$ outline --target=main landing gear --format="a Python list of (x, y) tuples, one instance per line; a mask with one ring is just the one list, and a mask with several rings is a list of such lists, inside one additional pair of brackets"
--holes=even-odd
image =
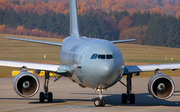
[[(125, 104), (128, 102), (126, 101), (130, 101), (130, 104), (135, 104), (135, 94), (131, 93), (132, 89), (132, 74), (128, 74), (130, 75), (127, 75), (126, 81), (127, 79), (127, 85), (125, 84), (121, 81), (118, 82), (122, 83), (127, 89), (127, 93), (123, 93), (122, 96), (122, 103)], [(95, 99), (94, 104), (96, 107), (104, 107), (106, 103), (104, 99), (102, 97), (102, 93), (103, 89), (97, 89), (99, 92), (99, 98)]]
[(55, 76), (55, 80), (51, 83), (49, 85), (49, 76), (50, 78), (49, 73), (48, 71), (45, 71), (45, 75), (44, 86), (44, 92), (40, 92), (39, 96), (39, 100), (42, 104), (43, 103), (45, 99), (49, 102), (52, 102), (53, 100), (53, 96), (52, 92), (50, 92), (48, 91), (48, 87), (56, 81), (62, 77), (60, 75), (57, 79)]
[(99, 93), (99, 98), (95, 99), (94, 104), (96, 107), (104, 107), (106, 103), (104, 99), (102, 97), (102, 93), (103, 89), (98, 89)]
[(123, 93), (122, 96), (122, 103), (125, 104), (128, 102), (126, 101), (130, 101), (130, 104), (134, 104), (135, 102), (135, 96), (132, 92), (131, 94), (132, 88), (132, 82), (131, 84), (132, 80), (132, 74), (128, 74), (130, 75), (127, 75), (126, 81), (127, 79), (127, 85), (126, 85), (122, 82), (120, 80), (120, 84), (121, 83), (125, 86), (127, 87), (127, 93)]

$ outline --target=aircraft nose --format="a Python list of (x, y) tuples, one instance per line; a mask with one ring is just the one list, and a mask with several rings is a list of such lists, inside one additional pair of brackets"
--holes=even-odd
[(105, 62), (100, 65), (99, 64), (97, 68), (98, 68), (99, 75), (103, 76), (107, 76), (112, 74), (114, 70), (114, 66), (113, 62), (108, 62), (110, 61), (106, 62)]

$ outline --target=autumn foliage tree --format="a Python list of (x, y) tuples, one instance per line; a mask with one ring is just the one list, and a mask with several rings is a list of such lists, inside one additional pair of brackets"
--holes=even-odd
[[(136, 38), (135, 44), (143, 44), (164, 46), (175, 47), (180, 47), (180, 17), (180, 1), (176, 0), (77, 0), (77, 2), (79, 26), (80, 35), (110, 40), (125, 39)], [(69, 0), (0, 0), (0, 33), (4, 33), (23, 35), (28, 35), (48, 37), (63, 38), (61, 35), (65, 36), (64, 37), (69, 35)]]
[(132, 43), (137, 44), (141, 44), (141, 45), (145, 44), (145, 38), (147, 31), (147, 29), (148, 27), (144, 25), (145, 26), (140, 27), (142, 26), (132, 27), (130, 28), (125, 30), (120, 34), (120, 38), (118, 39), (136, 39), (136, 41)]
[(120, 31), (118, 32), (121, 32), (131, 27), (132, 21), (130, 16), (125, 16), (121, 19), (123, 20), (118, 21), (120, 22), (118, 23), (116, 28)]
[[(161, 13), (163, 16), (164, 14), (171, 15), (172, 15), (178, 18), (180, 15), (180, 5), (179, 7), (180, 1), (178, 0), (173, 0), (175, 1), (169, 0), (77, 0), (78, 2), (77, 6), (79, 15), (80, 14), (84, 14), (87, 13), (91, 11), (101, 10), (106, 12), (108, 13), (112, 11), (113, 12), (118, 12), (125, 11), (125, 10), (131, 15), (137, 12), (141, 12), (141, 13), (149, 11), (151, 13), (156, 13), (154, 12)], [(66, 14), (69, 13), (69, 0), (30, 0), (32, 1), (28, 0), (0, 0), (0, 8), (3, 9), (7, 8), (8, 9), (13, 9), (19, 14), (23, 11), (25, 12), (27, 9), (29, 13), (33, 13), (36, 12), (41, 15), (46, 12), (52, 13), (50, 12), (62, 13)]]
[(7, 34), (20, 35), (24, 35), (33, 36), (42, 37), (55, 38), (59, 38), (63, 39), (64, 37), (60, 35), (50, 33), (50, 32), (43, 31), (38, 29), (34, 29), (32, 30), (23, 28), (22, 26), (18, 26), (15, 30), (15, 28), (9, 28), (4, 25), (0, 25), (0, 34)]

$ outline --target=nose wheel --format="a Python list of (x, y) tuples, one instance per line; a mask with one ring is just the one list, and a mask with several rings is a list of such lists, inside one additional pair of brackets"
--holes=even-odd
[(95, 99), (94, 104), (96, 107), (104, 107), (106, 103), (105, 99), (103, 98), (102, 97), (102, 89), (98, 89), (99, 93), (99, 98)]
[(97, 107), (104, 107), (106, 103), (104, 99), (102, 98), (103, 99), (98, 98), (94, 101), (94, 105)]

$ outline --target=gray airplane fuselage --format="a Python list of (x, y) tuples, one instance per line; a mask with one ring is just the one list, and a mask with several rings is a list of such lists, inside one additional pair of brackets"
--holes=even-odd
[(76, 38), (72, 36), (70, 36), (65, 39), (64, 39), (60, 54), (60, 61), (61, 65), (78, 65), (75, 70), (71, 73), (70, 78), (72, 81), (77, 83), (80, 85), (90, 87), (90, 88), (105, 89), (113, 85), (118, 81), (119, 81), (122, 76), (124, 68), (124, 61), (123, 56), (119, 48), (109, 41), (105, 40), (88, 38), (84, 37)]

